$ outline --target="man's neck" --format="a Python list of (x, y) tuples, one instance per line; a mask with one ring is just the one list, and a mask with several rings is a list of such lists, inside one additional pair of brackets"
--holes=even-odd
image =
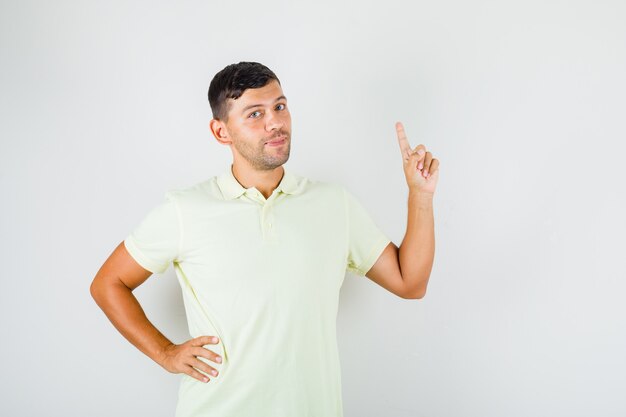
[(284, 173), (284, 169), (282, 165), (272, 170), (256, 170), (251, 167), (241, 164), (231, 163), (231, 169), (233, 174), (237, 181), (245, 188), (249, 188), (254, 187), (262, 193), (266, 199), (269, 198), (282, 179)]

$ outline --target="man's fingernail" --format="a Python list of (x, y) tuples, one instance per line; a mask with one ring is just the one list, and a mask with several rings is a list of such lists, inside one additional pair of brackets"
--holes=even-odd
[(216, 357), (216, 362), (221, 363), (222, 361), (221, 357)]
[(218, 338), (217, 337), (213, 337), (213, 342), (216, 343), (218, 342)]

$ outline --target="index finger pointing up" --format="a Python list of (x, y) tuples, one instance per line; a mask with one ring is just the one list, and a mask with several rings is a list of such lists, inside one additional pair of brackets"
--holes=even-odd
[(412, 152), (411, 148), (405, 133), (404, 128), (401, 122), (396, 122), (396, 126), (395, 124), (398, 140), (398, 141), (403, 158), (406, 160), (409, 158)]

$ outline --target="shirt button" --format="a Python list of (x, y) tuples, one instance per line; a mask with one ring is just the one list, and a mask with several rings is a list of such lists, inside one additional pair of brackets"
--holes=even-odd
[(271, 228), (272, 227), (272, 223), (268, 223), (268, 227)]

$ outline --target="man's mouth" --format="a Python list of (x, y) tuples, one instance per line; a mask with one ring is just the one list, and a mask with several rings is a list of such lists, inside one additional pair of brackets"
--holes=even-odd
[(275, 146), (283, 144), (286, 140), (286, 136), (282, 136), (282, 137), (272, 139), (271, 141), (266, 142), (266, 145)]

